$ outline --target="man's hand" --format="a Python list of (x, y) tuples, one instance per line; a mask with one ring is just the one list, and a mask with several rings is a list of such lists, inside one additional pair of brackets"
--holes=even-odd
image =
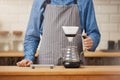
[(85, 34), (82, 35), (84, 39), (83, 43), (84, 41), (84, 45), (85, 49), (89, 50), (90, 49), (91, 49), (93, 45), (93, 41), (92, 38), (91, 38)]
[(15, 63), (18, 65), (16, 66), (23, 67), (28, 67), (32, 64), (34, 63), (30, 60), (24, 59), (25, 60), (20, 60), (22, 61)]

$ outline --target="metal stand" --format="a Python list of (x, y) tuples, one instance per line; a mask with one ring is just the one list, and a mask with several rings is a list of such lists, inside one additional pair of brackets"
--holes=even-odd
[(32, 69), (44, 67), (50, 67), (51, 70), (52, 68), (53, 70), (54, 66), (53, 64), (43, 64), (45, 65), (37, 64), (33, 64), (29, 66), (32, 68)]

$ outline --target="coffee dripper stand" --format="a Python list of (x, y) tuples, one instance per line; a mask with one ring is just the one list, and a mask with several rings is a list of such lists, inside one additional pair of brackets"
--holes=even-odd
[(63, 58), (62, 56), (63, 62), (63, 66), (66, 68), (79, 68), (80, 66), (80, 56), (77, 50), (77, 46), (73, 46), (72, 44), (73, 40), (77, 33), (79, 28), (78, 26), (64, 26), (62, 27), (66, 37), (67, 37), (69, 43), (71, 43), (67, 46), (65, 46), (67, 47), (62, 50), (64, 50), (63, 53)]

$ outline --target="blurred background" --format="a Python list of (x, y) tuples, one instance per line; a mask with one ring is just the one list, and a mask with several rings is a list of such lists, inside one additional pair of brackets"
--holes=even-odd
[(27, 27), (27, 25), (29, 18), (30, 13), (33, 1), (34, 0), (0, 0), (0, 50), (3, 51), (23, 51), (23, 43), (25, 31)]
[(94, 4), (95, 8), (96, 16), (99, 28), (101, 33), (101, 38), (102, 36), (100, 44), (98, 48), (99, 49), (107, 49), (108, 45), (107, 47), (107, 42), (110, 40), (115, 41), (117, 43), (119, 39), (120, 41), (120, 0), (94, 0)]
[[(23, 52), (23, 44), (24, 36), (27, 26), (31, 9), (33, 1), (34, 0), (0, 0), (0, 51), (4, 52), (13, 51)], [(94, 2), (95, 11), (96, 15), (97, 22), (101, 33), (101, 41), (97, 49), (98, 50), (104, 50), (108, 49), (108, 41), (114, 41), (113, 46), (119, 43), (118, 41), (120, 40), (120, 0), (93, 0)]]

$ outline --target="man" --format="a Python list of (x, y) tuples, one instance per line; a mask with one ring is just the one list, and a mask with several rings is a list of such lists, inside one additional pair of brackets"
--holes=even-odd
[[(79, 28), (79, 30), (73, 42), (73, 45), (77, 46), (79, 50), (79, 52), (82, 52), (82, 43), (81, 38), (79, 34), (82, 34), (82, 31), (85, 30), (85, 35), (82, 36), (86, 39), (84, 39), (84, 45), (87, 50), (91, 51), (95, 51), (95, 50), (99, 43), (100, 39), (100, 35), (98, 27), (96, 21), (94, 9), (93, 2), (92, 0), (35, 0), (33, 4), (30, 18), (28, 26), (26, 33), (24, 44), (24, 54), (25, 58), (21, 61), (17, 63), (18, 66), (23, 67), (30, 66), (30, 64), (33, 64), (34, 59), (34, 55), (36, 52), (36, 50), (40, 41), (40, 35), (42, 35), (42, 39), (40, 47), (40, 53), (38, 57), (38, 63), (41, 64), (53, 64), (57, 65), (58, 64), (58, 60), (61, 56), (61, 49), (66, 47), (69, 43), (66, 38), (63, 32), (62, 27), (63, 26), (78, 26)], [(44, 17), (44, 21), (43, 19)]]

